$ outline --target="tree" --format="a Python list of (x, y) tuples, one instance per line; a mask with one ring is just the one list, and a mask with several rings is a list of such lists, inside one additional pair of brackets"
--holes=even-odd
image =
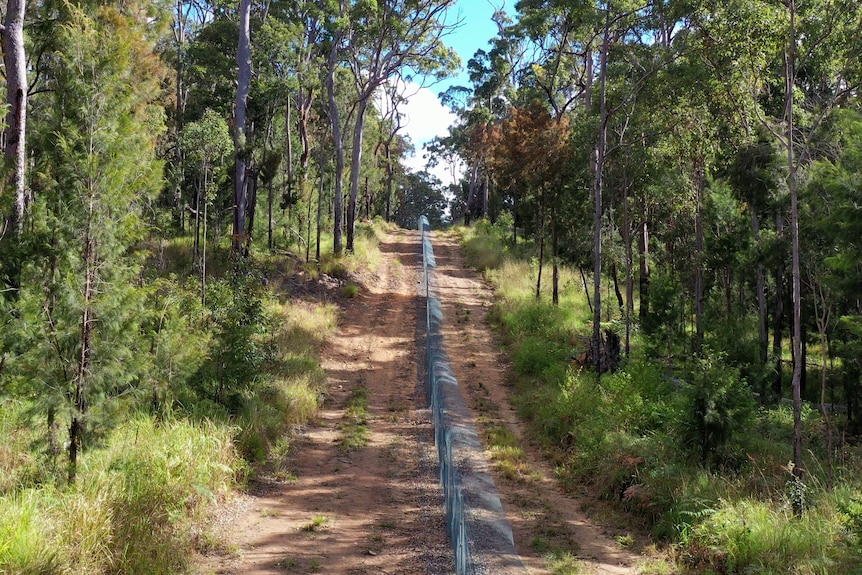
[[(201, 304), (206, 306), (206, 261), (207, 239), (207, 213), (212, 194), (223, 174), (224, 160), (230, 150), (232, 143), (228, 126), (222, 117), (212, 110), (207, 110), (199, 121), (188, 124), (183, 131), (181, 144), (185, 156), (195, 168), (197, 178), (195, 206), (194, 210), (195, 224), (194, 258), (199, 264), (201, 283)], [(203, 239), (201, 243), (201, 227)], [(202, 249), (198, 250), (202, 243)]]
[(341, 116), (336, 95), (336, 74), (339, 66), (341, 46), (346, 33), (344, 20), (346, 11), (345, 0), (339, 0), (338, 14), (331, 14), (327, 26), (330, 37), (327, 50), (325, 83), (327, 91), (329, 120), (334, 147), (336, 163), (334, 177), (335, 182), (333, 234), (333, 250), (336, 255), (340, 255), (343, 249), (343, 205), (344, 151)]
[(69, 482), (75, 481), (79, 451), (100, 424), (110, 423), (111, 405), (119, 396), (130, 395), (145, 368), (146, 355), (140, 353), (141, 311), (144, 295), (138, 284), (141, 260), (132, 248), (144, 232), (140, 209), (162, 189), (161, 165), (155, 158), (157, 139), (164, 130), (164, 114), (152, 103), (159, 97), (164, 71), (145, 33), (146, 24), (111, 7), (101, 7), (92, 17), (79, 8), (68, 6), (69, 12), (57, 35), (62, 49), (54, 53), (52, 75), (56, 88), (50, 130), (55, 142), (39, 160), (38, 171), (45, 194), (39, 199), (47, 246), (45, 255), (29, 264), (26, 271), (34, 289), (26, 294), (23, 311), (35, 327), (25, 368), (34, 382), (43, 382), (42, 399), (49, 412), (49, 421), (61, 413), (68, 423)]
[(432, 227), (440, 227), (445, 221), (445, 214), (447, 202), (441, 190), (442, 183), (432, 175), (426, 172), (404, 174), (398, 183), (398, 199), (394, 215), (394, 221), (404, 228), (411, 228), (422, 214), (427, 216)]
[(347, 212), (347, 250), (353, 252), (357, 197), (359, 193), (364, 127), (367, 111), (374, 93), (388, 80), (405, 67), (409, 67), (419, 73), (444, 77), (454, 66), (457, 56), (443, 45), (442, 38), (450, 27), (445, 21), (446, 12), (454, 0), (384, 0), (375, 3), (357, 2), (350, 12), (352, 27), (344, 52), (353, 75), (357, 105), (353, 135), (350, 180), (350, 193)]

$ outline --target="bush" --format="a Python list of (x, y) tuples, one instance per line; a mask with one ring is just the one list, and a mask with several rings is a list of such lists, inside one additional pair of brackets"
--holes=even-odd
[(699, 457), (703, 464), (729, 464), (734, 459), (742, 456), (742, 447), (747, 435), (751, 432), (756, 408), (752, 393), (746, 382), (740, 378), (737, 370), (722, 365), (722, 358), (708, 358), (696, 363), (690, 374), (691, 384), (685, 389), (687, 408), (684, 415), (682, 433), (686, 442)]
[(557, 372), (557, 377), (550, 381), (544, 381), (556, 384), (564, 383), (562, 379), (558, 379), (559, 373), (555, 368), (564, 362), (568, 352), (563, 346), (548, 341), (540, 337), (528, 336), (521, 343), (513, 353), (513, 368), (516, 374), (530, 378), (538, 378), (547, 373)]

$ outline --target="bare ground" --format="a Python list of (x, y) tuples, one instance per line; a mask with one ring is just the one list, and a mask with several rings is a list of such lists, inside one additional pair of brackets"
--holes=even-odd
[[(424, 347), (418, 291), (421, 263), (418, 233), (400, 230), (386, 235), (379, 245), (385, 261), (375, 276), (366, 280), (358, 297), (344, 301), (338, 329), (324, 352), (322, 363), (328, 374), (331, 396), (318, 418), (299, 433), (287, 464), (296, 480), (263, 479), (252, 486), (251, 492), (223, 510), (214, 529), (226, 543), (199, 560), (199, 574), (331, 573), (336, 574), (449, 574), (454, 570), (451, 548), (446, 536), (433, 449), (433, 432), (421, 377), (420, 352)], [(508, 426), (521, 439), (524, 429), (508, 401), (505, 382), (507, 366), (487, 322), (492, 293), (464, 264), (454, 237), (438, 233), (434, 238), (439, 295), (444, 307), (444, 343), (463, 393), (481, 426), (498, 423)], [(563, 546), (583, 561), (589, 574), (635, 575), (638, 556), (616, 544), (613, 533), (594, 525), (582, 512), (580, 502), (565, 495), (554, 482), (552, 470), (524, 438), (530, 476), (513, 480), (498, 475), (495, 479), (523, 561), (530, 573), (549, 573), (538, 541), (552, 540), (556, 547)], [(368, 444), (350, 452), (342, 446), (347, 402), (356, 389), (363, 389), (368, 400)]]

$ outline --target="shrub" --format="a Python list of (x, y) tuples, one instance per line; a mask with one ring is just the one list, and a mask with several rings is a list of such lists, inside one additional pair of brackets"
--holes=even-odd
[[(562, 346), (548, 341), (540, 337), (528, 336), (522, 341), (513, 354), (513, 367), (516, 374), (531, 378), (537, 378), (550, 371), (560, 364), (563, 364), (568, 351)], [(555, 378), (553, 383), (558, 384), (563, 381)]]
[(717, 463), (722, 464), (730, 463), (733, 458), (741, 455), (740, 449), (751, 428), (756, 410), (755, 403), (750, 389), (745, 381), (740, 378), (737, 370), (721, 365), (721, 358), (707, 358), (696, 363), (690, 374), (691, 384), (685, 389), (687, 406), (684, 416), (682, 433), (685, 440), (699, 456), (703, 464)]

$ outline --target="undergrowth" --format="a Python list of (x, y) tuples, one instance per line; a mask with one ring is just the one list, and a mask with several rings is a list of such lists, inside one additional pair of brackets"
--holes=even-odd
[[(563, 486), (589, 492), (606, 501), (635, 528), (646, 527), (658, 541), (665, 543), (675, 568), (651, 557), (648, 572), (804, 574), (862, 573), (862, 478), (859, 474), (862, 450), (845, 443), (835, 489), (827, 490), (821, 418), (815, 409), (806, 408), (803, 415), (807, 473), (802, 483), (794, 482), (787, 461), (791, 461), (792, 411), (788, 406), (761, 407), (755, 400), (751, 367), (728, 362), (729, 343), (748, 346), (748, 340), (707, 334), (707, 345), (723, 346), (707, 350), (702, 359), (678, 358), (671, 362), (656, 354), (668, 348), (668, 334), (656, 332), (657, 340), (633, 325), (631, 354), (617, 372), (596, 376), (580, 359), (589, 346), (592, 318), (580, 275), (563, 268), (559, 307), (551, 304), (550, 268), (547, 264), (541, 297), (536, 299), (537, 261), (529, 259), (528, 243), (512, 248), (509, 229), (483, 222), (471, 228), (457, 228), (469, 262), (494, 284), (496, 297), (492, 316), (512, 356), (512, 399), (521, 416), (529, 422), (532, 435), (557, 465), (557, 476)], [(624, 332), (620, 314), (609, 305), (601, 327)], [(507, 441), (497, 441), (501, 453), (518, 449)], [(799, 500), (806, 504), (801, 517), (792, 511)], [(501, 459), (507, 467), (518, 460), (505, 454)]]

